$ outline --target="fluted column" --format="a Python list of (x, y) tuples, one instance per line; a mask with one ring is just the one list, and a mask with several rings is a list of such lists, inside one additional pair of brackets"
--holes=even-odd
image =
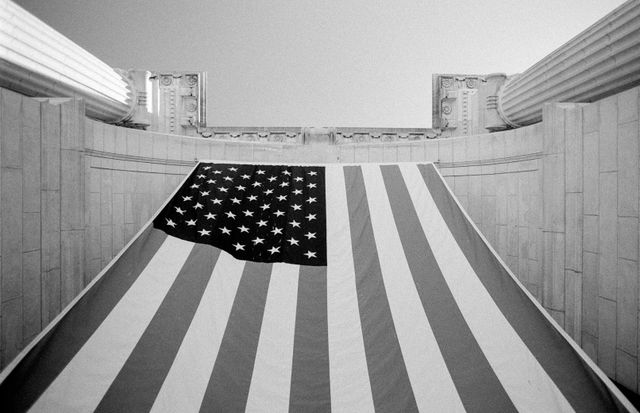
[(515, 127), (531, 124), (541, 120), (543, 103), (552, 101), (559, 102), (587, 102), (594, 101), (640, 84), (640, 0), (630, 0), (619, 7), (520, 75), (509, 78), (501, 88), (498, 95), (498, 112), (507, 125)]
[(127, 120), (133, 115), (135, 108), (135, 89), (123, 75), (10, 0), (0, 0), (0, 86), (29, 96), (78, 97), (85, 99), (86, 112), (87, 116), (107, 122), (115, 123)]

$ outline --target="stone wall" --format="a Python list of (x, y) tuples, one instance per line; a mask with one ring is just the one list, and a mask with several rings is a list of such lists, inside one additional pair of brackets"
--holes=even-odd
[(56, 99), (40, 102), (0, 89), (0, 261), (2, 281), (0, 292), (0, 361), (3, 367), (107, 264), (153, 214), (198, 159), (268, 162), (363, 162), (430, 161), (437, 162), (448, 183), (484, 234), (526, 287), (602, 367), (606, 373), (631, 389), (638, 390), (638, 184), (638, 88), (592, 104), (547, 104), (544, 109), (544, 123), (494, 134), (434, 140), (324, 144), (249, 142), (195, 138), (120, 128), (85, 119), (82, 101)]

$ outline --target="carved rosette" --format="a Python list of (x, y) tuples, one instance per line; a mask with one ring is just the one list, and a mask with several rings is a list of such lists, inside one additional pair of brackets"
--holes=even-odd
[(171, 75), (161, 75), (160, 78), (160, 84), (163, 86), (168, 86), (172, 85), (173, 80), (173, 76)]
[(198, 84), (198, 75), (192, 74), (190, 74), (185, 76), (185, 81), (188, 86), (192, 87)]

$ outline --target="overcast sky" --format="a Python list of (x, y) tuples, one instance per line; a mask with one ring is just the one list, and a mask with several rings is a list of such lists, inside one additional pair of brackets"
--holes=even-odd
[(403, 0), (385, 1), (363, 0), (210, 0), (17, 0), (19, 4), (113, 67), (155, 70), (195, 70), (208, 72), (208, 124), (222, 126), (326, 126), (431, 127), (431, 74), (436, 73), (519, 73), (622, 4), (623, 0), (446, 0)]

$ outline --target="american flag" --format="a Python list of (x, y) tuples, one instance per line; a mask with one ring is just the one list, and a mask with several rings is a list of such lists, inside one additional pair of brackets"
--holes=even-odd
[(570, 339), (512, 275), (459, 206), (434, 165), (412, 163), (303, 166), (201, 163), (156, 216), (92, 283), (0, 376), (1, 411), (152, 412), (320, 411), (363, 412), (467, 411), (474, 412), (540, 412), (635, 411), (600, 369)]
[(171, 200), (154, 221), (154, 226), (174, 236), (190, 241), (209, 244), (222, 249), (239, 259), (261, 262), (282, 262), (306, 265), (326, 265), (325, 183), (323, 169), (319, 167), (300, 166), (218, 164), (201, 163), (180, 190)]

